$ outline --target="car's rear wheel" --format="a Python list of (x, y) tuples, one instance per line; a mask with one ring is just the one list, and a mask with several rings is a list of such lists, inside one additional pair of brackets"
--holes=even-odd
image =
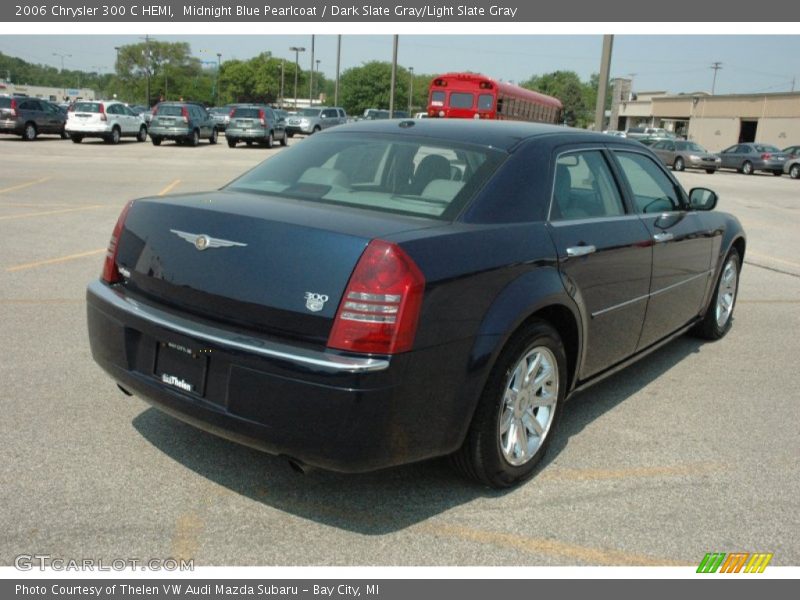
[(742, 173), (746, 175), (752, 175), (754, 172), (753, 166), (751, 162), (747, 161), (746, 161), (742, 164), (741, 171)]
[(236, 146), (237, 142), (237, 140), (233, 138), (227, 138), (227, 144), (230, 148), (234, 148)]
[(38, 133), (37, 129), (34, 123), (29, 122), (25, 124), (23, 131), (23, 139), (26, 141), (33, 141), (37, 138)]
[(283, 135), (280, 140), (280, 145), (282, 146), (286, 146), (288, 142), (287, 141), (287, 135), (285, 131), (283, 134)]
[(79, 135), (71, 135), (70, 137), (73, 143), (81, 143), (83, 139), (83, 136)]
[(251, 147), (253, 143), (251, 140), (246, 140), (245, 142), (248, 147)]
[(155, 136), (151, 136), (151, 141), (153, 145), (158, 146), (161, 144), (162, 140), (162, 138)]
[(147, 138), (147, 130), (145, 126), (141, 126), (138, 133), (136, 138), (138, 142), (145, 142)]
[(268, 148), (272, 148), (274, 140), (272, 131), (270, 131), (266, 140), (265, 145)]
[(714, 340), (722, 338), (730, 329), (738, 290), (739, 276), (741, 261), (738, 251), (734, 248), (728, 254), (723, 264), (717, 283), (714, 295), (702, 320), (694, 330), (697, 335), (705, 339)]
[(683, 158), (679, 157), (677, 157), (674, 162), (673, 166), (675, 171), (683, 171), (685, 168), (685, 164)]
[(200, 141), (200, 135), (198, 130), (194, 130), (191, 135), (189, 139), (189, 144), (193, 147), (195, 147), (199, 145)]
[(294, 132), (288, 132), (287, 134), (289, 138), (292, 138), (294, 136)]
[(218, 132), (216, 128), (215, 127), (212, 131), (211, 135), (209, 138), (209, 143), (212, 144), (216, 144), (218, 140)]
[(119, 143), (120, 139), (120, 132), (119, 128), (115, 126), (112, 130), (110, 134), (104, 139), (107, 143), (115, 145)]
[(453, 457), (453, 463), (466, 475), (486, 485), (497, 488), (510, 487), (530, 477), (545, 454), (552, 439), (567, 387), (566, 355), (559, 333), (544, 321), (534, 321), (520, 334), (516, 335), (501, 354), (487, 381), (462, 448)]
[(800, 178), (800, 162), (799, 164), (795, 164), (791, 166), (789, 170), (789, 174), (792, 179), (796, 179)]
[(65, 130), (62, 129), (60, 132), (61, 139), (67, 139), (70, 137), (69, 134), (67, 134)]
[(716, 171), (716, 169), (707, 169), (705, 170), (707, 174), (714, 174)]
[(312, 131), (312, 134), (317, 133), (322, 130), (321, 129), (319, 126), (315, 126)]
[(780, 170), (775, 170), (771, 173), (775, 176), (782, 176), (782, 171)]

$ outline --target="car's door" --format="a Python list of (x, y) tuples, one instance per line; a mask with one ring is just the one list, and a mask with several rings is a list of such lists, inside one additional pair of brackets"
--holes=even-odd
[(138, 114), (135, 110), (126, 106), (122, 106), (125, 115), (127, 131), (131, 134), (137, 134), (142, 123)]
[(687, 324), (699, 314), (712, 276), (712, 252), (715, 236), (721, 233), (712, 229), (703, 213), (689, 209), (688, 199), (679, 184), (652, 158), (645, 153), (627, 149), (616, 149), (613, 153), (624, 180), (631, 203), (640, 214), (653, 243), (652, 261), (653, 265), (647, 313), (638, 348), (643, 349)]
[(736, 169), (740, 168), (742, 161), (742, 152), (746, 152), (747, 147), (744, 145), (738, 144), (725, 149), (720, 153), (721, 161), (721, 166), (725, 168)]
[(674, 163), (675, 147), (673, 142), (666, 140), (665, 140), (654, 143), (651, 147), (653, 151), (665, 165), (670, 165)]
[(210, 113), (202, 106), (197, 106), (196, 108), (200, 117), (202, 121), (202, 136), (210, 138), (213, 130), (215, 126), (214, 120)]
[(268, 121), (271, 125), (273, 131), (273, 135), (275, 139), (281, 139), (285, 136), (285, 132), (284, 123), (280, 121), (277, 117), (276, 113), (270, 107), (266, 107), (265, 110), (266, 116)]
[(644, 320), (651, 275), (652, 251), (649, 232), (641, 220), (625, 202), (609, 162), (607, 152), (602, 148), (561, 148), (555, 159), (554, 184), (548, 226), (557, 249), (559, 267), (565, 286), (585, 315), (585, 334), (584, 355), (579, 376), (583, 379), (604, 370), (635, 352)]
[(40, 101), (40, 103), (44, 110), (44, 118), (46, 131), (50, 133), (61, 133), (65, 119), (65, 118), (57, 106), (49, 102)]

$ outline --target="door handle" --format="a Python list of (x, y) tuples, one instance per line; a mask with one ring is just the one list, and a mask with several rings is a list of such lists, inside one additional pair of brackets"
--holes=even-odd
[(596, 252), (596, 247), (593, 245), (582, 245), (580, 246), (568, 247), (566, 250), (568, 257), (578, 257), (587, 255)]
[(657, 233), (653, 235), (654, 241), (658, 243), (666, 242), (674, 239), (674, 234), (667, 232), (660, 232), (662, 233)]

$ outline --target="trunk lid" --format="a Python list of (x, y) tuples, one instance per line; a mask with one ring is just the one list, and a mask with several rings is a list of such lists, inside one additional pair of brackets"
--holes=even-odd
[(215, 192), (135, 201), (128, 215), (119, 242), (118, 262), (128, 289), (173, 308), (209, 319), (293, 339), (325, 344), (340, 301), (355, 265), (371, 239), (442, 224), (425, 218), (388, 216), (356, 209), (339, 209), (293, 200), (235, 192)]

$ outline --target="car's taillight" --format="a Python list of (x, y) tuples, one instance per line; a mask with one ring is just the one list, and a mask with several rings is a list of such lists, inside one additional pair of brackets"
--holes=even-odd
[(764, 160), (766, 160), (770, 159), (772, 155), (769, 153), (762, 153), (761, 155), (761, 159)]
[(327, 344), (329, 348), (363, 353), (394, 354), (410, 350), (413, 345), (425, 287), (425, 278), (415, 263), (398, 245), (381, 240), (372, 240), (360, 258), (349, 281), (339, 306)]
[(105, 112), (105, 108), (103, 103), (100, 103), (99, 106), (100, 120), (105, 121), (107, 121), (107, 116)]
[(108, 283), (114, 283), (119, 282), (122, 278), (117, 265), (117, 257), (119, 246), (119, 239), (121, 235), (127, 215), (134, 202), (133, 200), (127, 203), (122, 210), (119, 216), (110, 238), (103, 269), (102, 275), (102, 279)]
[(235, 108), (230, 110), (228, 117), (229, 115), (229, 118), (233, 118), (236, 109)]
[(181, 110), (181, 116), (184, 122), (184, 123), (188, 123), (189, 119), (188, 111), (186, 107), (182, 105)]
[(263, 109), (259, 109), (259, 111), (258, 115), (259, 121), (262, 126), (265, 125), (265, 112)]
[(17, 104), (16, 99), (11, 99), (10, 107), (11, 117), (16, 117), (17, 115), (16, 108), (17, 110)]

